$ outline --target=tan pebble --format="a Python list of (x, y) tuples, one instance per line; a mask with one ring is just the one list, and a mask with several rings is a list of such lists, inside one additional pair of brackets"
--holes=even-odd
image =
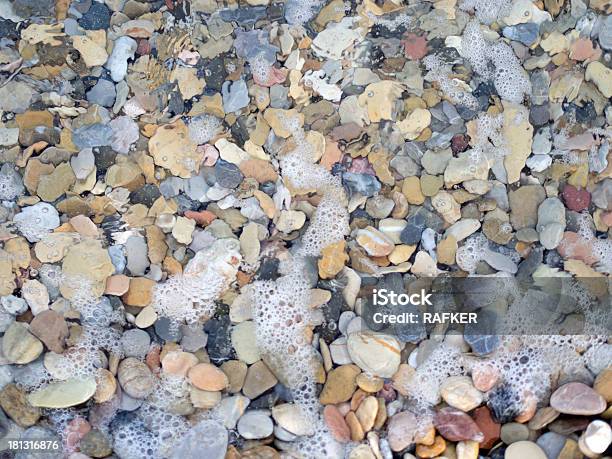
[(237, 360), (231, 360), (223, 363), (220, 368), (227, 375), (229, 382), (228, 393), (236, 393), (241, 391), (244, 384), (247, 373), (247, 366), (244, 362)]
[(559, 417), (560, 413), (551, 407), (544, 407), (539, 409), (538, 409), (533, 417), (529, 422), (528, 426), (530, 430), (537, 430), (541, 429)]
[(384, 382), (382, 378), (375, 376), (369, 375), (365, 373), (360, 373), (356, 378), (356, 382), (360, 389), (366, 392), (373, 393), (377, 392), (383, 388)]
[(229, 383), (227, 376), (218, 368), (214, 365), (209, 363), (200, 363), (190, 368), (187, 374), (190, 382), (193, 385), (199, 389), (210, 391), (220, 391), (226, 389)]
[(468, 412), (482, 404), (484, 398), (483, 394), (474, 387), (471, 378), (467, 376), (451, 376), (444, 381), (440, 387), (440, 393), (445, 402), (449, 405), (459, 409), (465, 412)]
[(425, 446), (430, 446), (435, 444), (436, 438), (436, 432), (433, 426), (429, 425), (429, 426), (421, 428), (416, 430), (414, 438), (415, 443)]
[(358, 367), (354, 365), (343, 365), (329, 372), (327, 379), (320, 395), (320, 402), (325, 405), (328, 404), (336, 404), (350, 400), (357, 387), (356, 378), (360, 371)]
[(375, 396), (368, 396), (361, 402), (355, 413), (361, 425), (364, 432), (369, 432), (373, 428), (376, 417), (378, 410), (378, 402)]
[(405, 178), (402, 184), (402, 193), (405, 197), (409, 204), (420, 205), (424, 203), (425, 197), (421, 190), (421, 183), (418, 177), (413, 176)]
[(130, 278), (122, 274), (116, 274), (118, 275), (113, 275), (107, 278), (106, 283), (106, 288), (104, 293), (108, 295), (119, 296), (123, 295), (128, 291), (130, 283)]
[(352, 449), (347, 459), (376, 459), (376, 457), (369, 446), (365, 444), (361, 444)]
[(207, 391), (201, 390), (195, 387), (190, 387), (190, 400), (194, 407), (204, 409), (209, 409), (213, 408), (218, 405), (222, 398), (222, 393), (219, 391)]
[(352, 410), (345, 417), (345, 421), (349, 427), (351, 434), (351, 441), (359, 442), (363, 440), (365, 436), (363, 429), (356, 415)]
[(29, 363), (36, 359), (43, 351), (43, 343), (30, 333), (28, 325), (20, 322), (13, 322), (6, 331), (2, 339), (2, 352), (4, 356), (10, 363), (23, 364)]
[(401, 244), (403, 245), (398, 245), (394, 247), (393, 251), (388, 255), (388, 259), (392, 264), (397, 265), (404, 262), (408, 261), (408, 260), (414, 252), (416, 248), (416, 245), (407, 245)]
[(352, 411), (356, 411), (359, 406), (361, 403), (368, 395), (367, 393), (360, 389), (357, 389), (354, 393), (352, 397), (350, 402), (350, 406)]
[(578, 442), (570, 438), (567, 438), (562, 448), (557, 457), (557, 459), (584, 459), (584, 454), (580, 450)]
[(376, 229), (370, 226), (366, 227), (366, 228), (358, 230), (355, 238), (358, 244), (365, 249), (370, 256), (379, 257), (383, 257), (390, 254), (394, 250), (395, 245), (390, 237)]
[(479, 443), (475, 441), (461, 441), (457, 443), (456, 449), (457, 459), (478, 459), (479, 447)]
[(414, 368), (407, 364), (403, 363), (399, 367), (397, 371), (392, 378), (392, 382), (393, 388), (406, 397), (408, 394), (408, 386), (412, 379), (416, 371)]
[(90, 218), (84, 215), (76, 215), (69, 220), (71, 224), (75, 231), (79, 233), (81, 236), (94, 238), (98, 237), (98, 227), (92, 221)]
[(439, 456), (446, 448), (446, 442), (442, 436), (436, 436), (432, 445), (428, 445), (418, 444), (416, 448), (416, 453), (418, 457), (425, 458), (433, 458)]
[(135, 277), (130, 280), (130, 285), (127, 293), (122, 296), (124, 303), (130, 306), (134, 306), (143, 307), (147, 306), (151, 303), (153, 295), (153, 290), (156, 282), (150, 279), (142, 277)]
[(612, 367), (609, 367), (600, 372), (596, 379), (593, 387), (597, 393), (599, 393), (608, 403), (612, 402)]
[(377, 397), (378, 407), (376, 418), (374, 424), (374, 430), (380, 430), (386, 422), (387, 418), (386, 404), (385, 399), (381, 397)]
[(143, 329), (147, 328), (155, 323), (158, 317), (158, 316), (154, 308), (150, 306), (145, 306), (136, 317), (135, 322), (136, 326)]
[(442, 264), (451, 265), (455, 265), (455, 257), (458, 247), (457, 241), (454, 236), (450, 235), (438, 243), (437, 248), (438, 262)]
[(165, 354), (165, 355), (161, 361), (162, 368), (165, 373), (184, 377), (190, 369), (198, 363), (198, 360), (196, 356), (190, 353), (181, 351), (173, 351)]
[(251, 399), (257, 398), (257, 397), (273, 387), (277, 384), (278, 380), (263, 361), (258, 361), (248, 368), (242, 391), (245, 396)]
[(96, 385), (97, 383), (96, 391), (94, 394), (94, 399), (97, 404), (104, 403), (108, 401), (115, 395), (117, 387), (117, 382), (113, 374), (108, 370), (100, 368), (96, 375)]
[(346, 253), (346, 241), (343, 240), (336, 243), (331, 244), (323, 248), (321, 252), (321, 257), (318, 261), (318, 266), (319, 276), (323, 279), (329, 279), (335, 277), (344, 267), (349, 259), (349, 257)]

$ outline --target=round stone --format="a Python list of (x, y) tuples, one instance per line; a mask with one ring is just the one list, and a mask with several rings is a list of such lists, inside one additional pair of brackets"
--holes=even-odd
[(578, 382), (572, 382), (559, 387), (552, 395), (550, 401), (550, 405), (559, 412), (565, 414), (582, 415), (587, 416), (601, 413), (606, 410), (607, 404), (603, 397), (596, 392), (590, 387), (585, 384)]
[(515, 443), (514, 443), (507, 448), (505, 454), (504, 459), (548, 459), (545, 453), (536, 443), (529, 441), (520, 441)]
[(189, 382), (199, 389), (210, 391), (218, 391), (226, 389), (230, 383), (224, 372), (212, 364), (206, 363), (200, 363), (190, 368), (188, 374)]
[(519, 441), (526, 441), (529, 437), (529, 430), (527, 426), (523, 424), (517, 423), (510, 423), (504, 424), (501, 428), (501, 433), (500, 437), (503, 442), (508, 445), (515, 443)]
[(261, 410), (254, 410), (246, 413), (240, 418), (237, 425), (238, 433), (244, 438), (249, 440), (260, 439), (267, 437), (273, 433), (273, 423), (267, 411)]

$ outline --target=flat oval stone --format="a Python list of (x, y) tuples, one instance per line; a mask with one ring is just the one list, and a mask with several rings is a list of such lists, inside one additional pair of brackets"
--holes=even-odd
[(414, 442), (414, 438), (417, 428), (417, 420), (414, 414), (408, 411), (404, 411), (396, 414), (390, 418), (388, 429), (388, 441), (390, 446), (393, 451), (400, 451), (404, 449)]
[(93, 396), (96, 390), (96, 383), (94, 378), (80, 379), (72, 378), (65, 381), (50, 384), (42, 389), (34, 392), (28, 396), (28, 400), (31, 405), (36, 407), (53, 408), (65, 408), (78, 405), (86, 401)]
[(572, 382), (559, 387), (552, 395), (550, 401), (550, 405), (555, 409), (561, 413), (587, 416), (601, 413), (606, 410), (607, 405), (605, 399), (590, 387), (580, 382)]
[(505, 454), (505, 459), (547, 459), (547, 457), (543, 450), (536, 444), (530, 441), (521, 441), (514, 443), (507, 448)]
[(461, 411), (454, 408), (447, 407), (438, 411), (434, 417), (434, 426), (445, 439), (452, 441), (460, 441), (471, 440), (479, 442), (484, 441), (484, 436), (473, 419)]

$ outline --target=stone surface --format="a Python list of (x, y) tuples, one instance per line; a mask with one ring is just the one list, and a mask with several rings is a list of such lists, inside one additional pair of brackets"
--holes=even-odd
[(347, 341), (347, 348), (350, 356), (354, 363), (364, 371), (380, 377), (391, 377), (398, 369), (400, 362), (400, 344), (394, 337), (381, 334), (372, 334), (364, 332), (359, 332), (350, 334)]
[(357, 387), (356, 378), (360, 371), (358, 367), (354, 365), (342, 365), (329, 372), (319, 398), (321, 403), (325, 405), (342, 403), (349, 400)]
[(18, 322), (14, 322), (5, 332), (2, 341), (2, 353), (10, 363), (26, 364), (36, 359), (43, 352), (43, 346), (40, 340), (30, 333), (28, 325)]
[(579, 415), (592, 415), (602, 413), (606, 408), (606, 403), (602, 396), (585, 384), (577, 382), (573, 382), (564, 385), (560, 387), (552, 394), (550, 402), (552, 407), (561, 413)]
[(33, 406), (47, 408), (65, 408), (78, 405), (85, 402), (93, 396), (96, 390), (96, 384), (95, 379), (91, 378), (87, 379), (81, 379), (73, 378), (62, 382), (52, 383), (44, 388), (34, 392), (28, 396), (29, 403)]

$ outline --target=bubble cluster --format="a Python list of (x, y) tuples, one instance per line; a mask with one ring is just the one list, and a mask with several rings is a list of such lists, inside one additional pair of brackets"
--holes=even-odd
[(218, 239), (208, 248), (198, 252), (193, 259), (189, 261), (183, 273), (170, 277), (166, 282), (157, 284), (154, 294), (152, 305), (160, 316), (170, 319), (172, 326), (176, 328), (183, 323), (192, 324), (202, 321), (213, 314), (215, 307), (214, 301), (226, 290), (235, 279), (242, 258), (240, 252), (239, 242), (234, 239)]
[(144, 423), (137, 418), (132, 420), (121, 420), (113, 425), (113, 448), (116, 454), (123, 459), (154, 459), (159, 458), (160, 442), (157, 436), (145, 428)]
[(465, 11), (474, 11), (480, 22), (486, 24), (491, 24), (497, 20), (506, 16), (509, 14), (512, 4), (512, 0), (463, 0), (459, 6), (459, 8)]
[(456, 78), (450, 78), (451, 71), (450, 66), (444, 64), (439, 57), (432, 54), (425, 57), (423, 61), (428, 72), (427, 79), (437, 83), (440, 87), (440, 89), (452, 103), (462, 105), (469, 109), (478, 110), (478, 101), (472, 94), (469, 85)]
[(302, 25), (311, 20), (315, 16), (317, 12), (324, 3), (322, 0), (290, 0), (285, 3), (285, 18), (290, 25)]
[(474, 273), (478, 264), (484, 257), (488, 243), (486, 237), (480, 233), (467, 239), (463, 246), (462, 246), (457, 250), (456, 257), (457, 264), (464, 270), (470, 273)]
[[(304, 275), (307, 257), (317, 257), (325, 246), (343, 239), (348, 232), (348, 213), (345, 207), (346, 198), (340, 180), (322, 167), (314, 163), (311, 148), (304, 140), (304, 134), (298, 126), (292, 126), (297, 148), (279, 160), (284, 179), (293, 187), (304, 192), (319, 191), (323, 197), (292, 258), (284, 262), (280, 270), (284, 274), (275, 281), (260, 281), (254, 283), (251, 290), (257, 345), (266, 363), (284, 378), (283, 382), (292, 392), (294, 402), (301, 407), (303, 413), (316, 428), (315, 435), (294, 444), (305, 457), (343, 457), (343, 447), (333, 439), (319, 413), (320, 405), (318, 400), (315, 370), (319, 357), (307, 338), (307, 328), (317, 322), (316, 312), (310, 309), (310, 287)], [(284, 122), (289, 126), (296, 120), (288, 119)]]
[(503, 42), (489, 43), (483, 35), (478, 21), (473, 20), (467, 24), (461, 39), (461, 54), (470, 64), (476, 73), (486, 80), (492, 80), (499, 96), (503, 99), (518, 104), (522, 103), (524, 96), (531, 94), (531, 83), (523, 67), (510, 46)]

